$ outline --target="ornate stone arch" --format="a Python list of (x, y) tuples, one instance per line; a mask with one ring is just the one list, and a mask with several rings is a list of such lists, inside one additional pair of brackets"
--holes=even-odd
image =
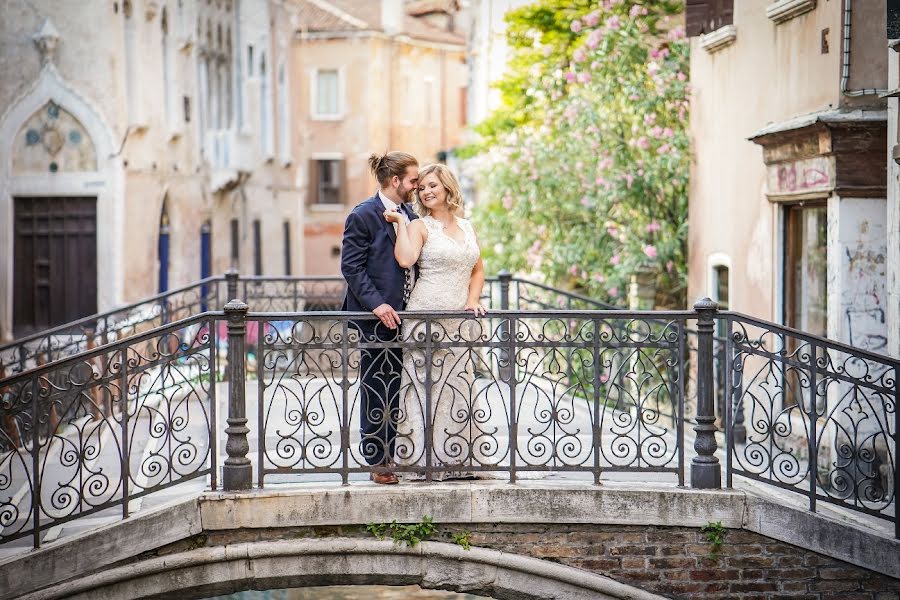
[[(98, 247), (120, 248), (123, 217), (121, 202), (123, 182), (120, 165), (114, 157), (115, 145), (111, 129), (98, 109), (62, 78), (51, 61), (45, 59), (45, 63), (37, 79), (0, 117), (0, 224), (0, 281), (5, 291), (0, 296), (0, 338), (12, 338), (13, 258), (13, 197), (21, 195), (65, 196), (70, 195), (96, 195), (98, 210)], [(98, 289), (98, 310), (104, 310), (119, 302), (121, 295), (121, 252), (98, 253), (98, 281), (105, 281)], [(12, 168), (17, 143), (33, 141), (36, 134), (40, 137), (35, 143), (62, 152), (72, 150), (65, 165), (58, 164), (55, 172), (48, 160), (44, 174), (31, 172), (17, 160), (16, 170)], [(58, 131), (40, 130), (29, 134), (29, 124), (38, 124), (42, 109), (64, 117), (68, 126)], [(87, 150), (80, 156), (77, 151), (78, 145)], [(77, 143), (68, 138), (75, 131)], [(63, 148), (68, 143), (72, 148)]]

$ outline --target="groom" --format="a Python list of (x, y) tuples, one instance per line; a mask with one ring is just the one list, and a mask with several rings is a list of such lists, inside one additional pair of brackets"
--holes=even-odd
[(375, 347), (361, 348), (360, 369), (360, 450), (368, 465), (386, 467), (372, 473), (371, 479), (377, 484), (397, 484), (398, 478), (389, 470), (395, 443), (403, 351), (399, 348), (378, 348), (377, 343), (398, 341), (400, 320), (397, 311), (404, 310), (412, 287), (413, 269), (402, 269), (393, 255), (396, 238), (395, 226), (384, 219), (385, 210), (400, 211), (410, 220), (417, 218), (407, 203), (411, 201), (418, 179), (418, 161), (410, 154), (394, 151), (381, 156), (370, 155), (369, 166), (381, 187), (375, 194), (355, 207), (346, 220), (341, 255), (341, 271), (347, 283), (347, 289), (341, 310), (357, 312), (372, 312), (377, 319), (366, 319), (353, 322), (360, 333), (361, 344), (375, 343)]

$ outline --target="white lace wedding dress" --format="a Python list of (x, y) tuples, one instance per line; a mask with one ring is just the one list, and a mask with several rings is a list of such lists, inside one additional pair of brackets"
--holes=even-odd
[[(481, 324), (474, 319), (448, 319), (432, 320), (430, 334), (433, 344), (460, 342), (448, 348), (432, 348), (431, 356), (426, 356), (426, 321), (407, 318), (403, 321), (403, 339), (416, 341), (416, 348), (404, 350), (395, 458), (397, 465), (425, 467), (427, 461), (426, 424), (430, 419), (433, 440), (430, 461), (433, 479), (466, 478), (475, 475), (468, 469), (490, 461), (483, 456), (485, 450), (496, 446), (494, 431), (487, 426), (487, 414), (475, 386), (474, 370), (479, 366), (480, 356), (477, 349), (465, 348), (463, 342), (481, 337)], [(471, 274), (480, 254), (473, 228), (469, 221), (457, 217), (457, 223), (465, 234), (462, 244), (448, 236), (439, 221), (428, 216), (421, 218), (429, 234), (418, 261), (418, 275), (407, 306), (409, 311), (462, 311), (468, 297)], [(410, 478), (422, 478), (424, 472), (418, 470), (403, 475)], [(426, 385), (430, 385), (430, 395), (426, 393)]]

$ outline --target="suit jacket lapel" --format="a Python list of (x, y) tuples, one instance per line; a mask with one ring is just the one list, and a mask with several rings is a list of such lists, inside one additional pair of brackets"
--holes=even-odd
[(396, 232), (393, 223), (386, 221), (383, 215), (385, 208), (377, 191), (373, 199), (374, 203), (374, 207), (377, 213), (378, 218), (383, 225), (388, 229), (389, 236), (394, 244), (396, 243)]

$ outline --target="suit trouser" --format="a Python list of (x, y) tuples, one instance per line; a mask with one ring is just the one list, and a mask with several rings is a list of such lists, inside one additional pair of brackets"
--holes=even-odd
[[(363, 458), (369, 465), (385, 464), (393, 457), (399, 411), (399, 397), (402, 368), (402, 348), (361, 348), (360, 365), (360, 451)], [(379, 324), (356, 323), (361, 335), (361, 343), (392, 343), (399, 340), (399, 329), (391, 330)]]

